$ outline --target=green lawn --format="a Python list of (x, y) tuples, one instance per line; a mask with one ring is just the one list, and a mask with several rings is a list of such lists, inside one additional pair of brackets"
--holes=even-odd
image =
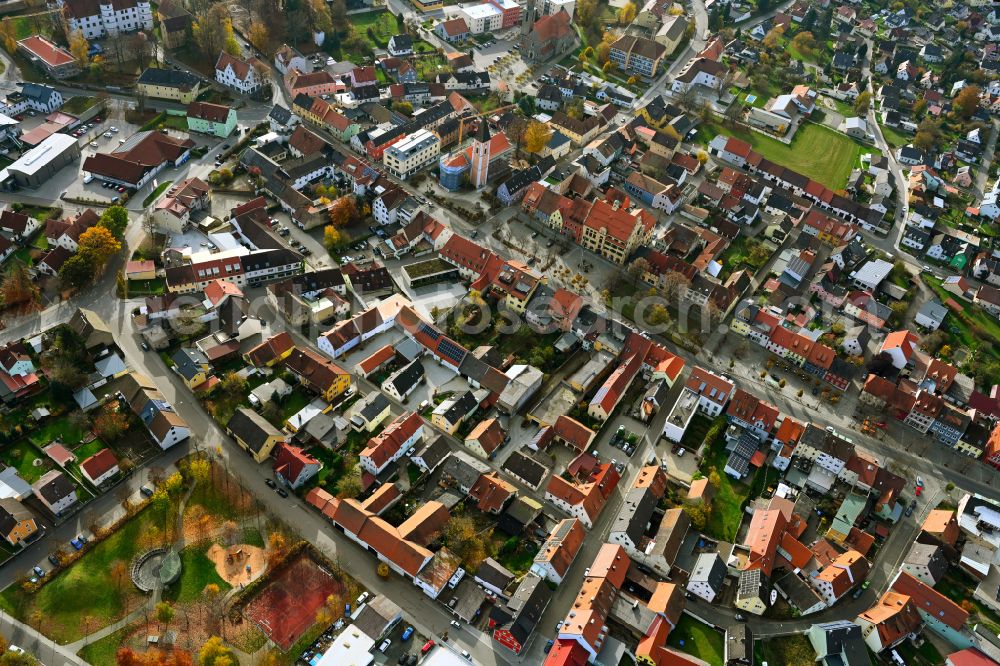
[(99, 640), (87, 645), (78, 652), (78, 656), (94, 666), (113, 666), (117, 663), (116, 654), (124, 639), (130, 634), (133, 629), (125, 627)]
[[(35, 34), (41, 34), (47, 36), (52, 36), (53, 32), (53, 21), (42, 12), (36, 16), (17, 16), (9, 17), (10, 22), (14, 24), (14, 40), (20, 40)], [(4, 21), (8, 20), (6, 17)]]
[(729, 274), (738, 270), (746, 268), (753, 272), (759, 270), (767, 261), (771, 254), (771, 250), (760, 240), (740, 235), (732, 241), (720, 257), (718, 261), (722, 264), (724, 274)]
[(912, 136), (903, 132), (886, 125), (880, 123), (880, 127), (887, 143), (894, 147), (899, 147), (909, 144), (912, 140)]
[(669, 646), (676, 648), (683, 652), (697, 657), (705, 661), (712, 666), (722, 666), (724, 658), (724, 638), (723, 634), (688, 615), (682, 615), (676, 627), (670, 632), (667, 642)]
[[(735, 539), (743, 514), (743, 504), (749, 495), (750, 487), (746, 484), (736, 481), (723, 471), (729, 456), (725, 448), (724, 435), (725, 429), (721, 428), (714, 442), (707, 444), (701, 466), (701, 472), (708, 476), (713, 467), (718, 474), (720, 482), (715, 499), (712, 503), (712, 511), (704, 532), (709, 536), (731, 542)], [(719, 419), (726, 419), (723, 415)]]
[(81, 114), (99, 102), (98, 98), (87, 96), (76, 96), (67, 99), (60, 109), (71, 114)]
[(326, 448), (321, 446), (317, 446), (309, 449), (309, 454), (321, 461), (323, 463), (323, 467), (315, 478), (313, 484), (326, 488), (330, 492), (334, 492), (336, 488), (337, 483), (343, 474), (342, 467), (342, 459), (341, 455)]
[(32, 243), (32, 247), (44, 251), (49, 249), (49, 245), (48, 240), (45, 235), (40, 233), (34, 239)]
[(80, 446), (73, 451), (79, 462), (80, 462), (93, 455), (105, 448), (108, 446), (100, 439), (95, 439), (85, 444)]
[(760, 661), (783, 666), (812, 666), (815, 662), (815, 653), (807, 637), (801, 633), (789, 636), (773, 637), (766, 640), (761, 640), (756, 643), (756, 652)]
[(22, 247), (13, 253), (12, 258), (29, 267), (33, 265), (33, 260), (31, 256), (31, 248), (27, 247)]
[(281, 404), (282, 412), (282, 421), (286, 420), (307, 406), (313, 398), (303, 390), (296, 388), (289, 396), (285, 398)]
[(160, 295), (164, 294), (166, 290), (165, 281), (163, 278), (156, 278), (152, 280), (129, 281), (128, 288), (129, 297), (134, 297), (148, 295)]
[(91, 618), (89, 629), (93, 631), (118, 619), (125, 611), (125, 598), (131, 598), (130, 609), (138, 606), (137, 593), (130, 580), (125, 581), (121, 595), (113, 582), (110, 572), (112, 563), (119, 560), (127, 564), (156, 540), (142, 535), (163, 535), (165, 520), (165, 510), (151, 505), (109, 537), (98, 544), (70, 567), (57, 575), (33, 594), (26, 592), (16, 584), (0, 593), (0, 607), (24, 622), (37, 610), (45, 620), (45, 633), (59, 643), (71, 642), (86, 636), (85, 619)]
[(899, 655), (908, 666), (937, 666), (946, 662), (944, 658), (929, 640), (925, 640), (919, 648), (915, 648), (911, 641), (906, 641), (895, 648)]
[(502, 544), (498, 550), (497, 561), (517, 576), (527, 572), (531, 567), (533, 560), (539, 549), (533, 541), (519, 541), (515, 536)]
[(143, 203), (143, 207), (148, 207), (172, 184), (172, 180), (165, 180), (158, 185), (151, 193), (144, 198)]
[(748, 141), (757, 152), (769, 160), (796, 171), (833, 189), (843, 188), (862, 151), (870, 152), (870, 148), (865, 147), (842, 134), (826, 127), (812, 123), (806, 123), (798, 129), (790, 145), (749, 130), (731, 129), (715, 122), (702, 126), (703, 135), (708, 142), (718, 133)]
[(211, 544), (203, 544), (188, 547), (181, 551), (182, 571), (180, 579), (168, 590), (164, 592), (164, 599), (181, 603), (186, 603), (198, 601), (207, 585), (215, 583), (223, 593), (232, 587), (218, 575), (214, 563), (205, 555)]
[(73, 426), (70, 422), (68, 418), (61, 418), (50, 420), (35, 430), (29, 435), (29, 439), (40, 446), (45, 446), (59, 438), (63, 444), (72, 445), (81, 441), (86, 433), (83, 429)]
[(265, 545), (264, 539), (259, 529), (255, 527), (248, 527), (243, 530), (241, 539), (241, 543), (259, 547), (264, 547)]
[(7, 465), (15, 467), (22, 478), (29, 484), (38, 480), (46, 470), (46, 465), (33, 465), (35, 460), (47, 460), (41, 452), (29, 442), (23, 441), (11, 447), (4, 450), (0, 456)]

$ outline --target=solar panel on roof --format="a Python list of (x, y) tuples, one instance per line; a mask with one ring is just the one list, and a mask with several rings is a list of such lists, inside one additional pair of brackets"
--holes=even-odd
[(460, 363), (467, 352), (465, 349), (453, 341), (447, 338), (442, 338), (438, 348), (439, 353), (456, 363)]
[(418, 328), (418, 333), (422, 333), (427, 336), (431, 338), (435, 342), (441, 338), (443, 334), (439, 330), (424, 323), (421, 323)]

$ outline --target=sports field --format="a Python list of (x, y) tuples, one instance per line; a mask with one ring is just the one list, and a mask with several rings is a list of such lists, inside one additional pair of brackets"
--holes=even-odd
[(316, 620), (316, 613), (324, 604), (329, 595), (342, 593), (343, 586), (328, 572), (307, 555), (301, 555), (293, 562), (282, 569), (271, 581), (247, 606), (245, 615), (258, 625), (283, 651), (287, 651)]

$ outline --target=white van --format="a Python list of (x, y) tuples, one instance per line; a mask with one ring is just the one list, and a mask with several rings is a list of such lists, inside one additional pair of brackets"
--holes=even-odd
[(88, 184), (94, 180), (94, 176), (92, 174), (88, 173), (84, 176), (83, 181), (84, 184)]

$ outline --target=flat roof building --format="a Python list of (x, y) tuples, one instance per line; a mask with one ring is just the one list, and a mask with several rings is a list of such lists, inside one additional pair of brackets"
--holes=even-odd
[(80, 147), (76, 138), (66, 134), (57, 133), (49, 136), (37, 146), (24, 153), (21, 157), (0, 172), (0, 184), (4, 189), (11, 190), (21, 188), (36, 188), (50, 179), (64, 167), (78, 159), (80, 155)]
[(385, 165), (390, 172), (399, 179), (404, 180), (426, 167), (436, 162), (440, 153), (440, 138), (428, 130), (420, 129), (391, 146), (385, 151), (383, 159)]

